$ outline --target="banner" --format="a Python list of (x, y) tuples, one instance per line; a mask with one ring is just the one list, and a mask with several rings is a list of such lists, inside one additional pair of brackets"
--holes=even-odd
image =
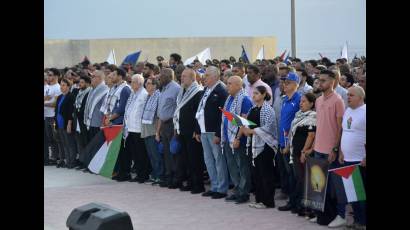
[(328, 163), (327, 159), (317, 159), (308, 157), (306, 161), (305, 174), (305, 192), (304, 196), (303, 203), (305, 207), (324, 212), (326, 193), (328, 178)]

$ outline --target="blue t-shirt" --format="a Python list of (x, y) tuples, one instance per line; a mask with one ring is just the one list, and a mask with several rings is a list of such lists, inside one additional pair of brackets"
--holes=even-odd
[(118, 102), (115, 105), (112, 112), (113, 114), (115, 113), (120, 115), (120, 116), (113, 120), (112, 123), (112, 124), (116, 125), (123, 124), (123, 121), (125, 112), (125, 108), (129, 97), (131, 93), (131, 91), (129, 87), (124, 87), (121, 92), (120, 94), (120, 98)]
[(279, 143), (281, 148), (285, 148), (285, 133), (288, 134), (291, 126), (291, 124), (295, 116), (296, 112), (298, 112), (300, 108), (300, 104), (301, 94), (297, 92), (289, 99), (287, 95), (284, 98), (281, 110), (281, 114), (279, 127), (280, 131), (279, 136)]
[[(244, 96), (241, 109), (241, 114), (237, 114), (240, 116), (242, 114), (248, 114), (253, 105), (252, 102), (248, 96)], [(227, 130), (228, 124), (228, 120), (224, 115), (223, 126), (224, 136), (227, 141), (229, 140)], [(226, 110), (229, 111), (230, 108), (234, 99), (235, 98), (231, 97), (230, 98), (227, 104)], [(246, 138), (244, 135), (240, 140), (241, 144), (246, 144)]]
[(65, 98), (65, 95), (63, 95), (62, 94), (61, 99), (58, 104), (57, 115), (57, 128), (62, 129), (64, 128), (64, 119), (62, 115), (61, 114), (61, 106)]

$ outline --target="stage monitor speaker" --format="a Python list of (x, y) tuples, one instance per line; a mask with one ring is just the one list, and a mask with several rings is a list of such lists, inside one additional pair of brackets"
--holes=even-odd
[(90, 203), (74, 209), (71, 213), (67, 220), (66, 225), (70, 230), (133, 230), (132, 222), (127, 212), (124, 212), (101, 203)]

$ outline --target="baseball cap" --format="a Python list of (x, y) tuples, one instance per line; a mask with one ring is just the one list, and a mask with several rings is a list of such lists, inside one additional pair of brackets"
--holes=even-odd
[(290, 72), (287, 76), (285, 80), (291, 81), (295, 81), (298, 85), (300, 83), (300, 79), (298, 75), (292, 72)]

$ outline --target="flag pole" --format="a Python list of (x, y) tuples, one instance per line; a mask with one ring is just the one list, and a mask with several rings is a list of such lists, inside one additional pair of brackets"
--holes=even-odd
[(295, 58), (296, 56), (296, 39), (295, 22), (295, 0), (291, 0), (291, 43), (292, 57)]

